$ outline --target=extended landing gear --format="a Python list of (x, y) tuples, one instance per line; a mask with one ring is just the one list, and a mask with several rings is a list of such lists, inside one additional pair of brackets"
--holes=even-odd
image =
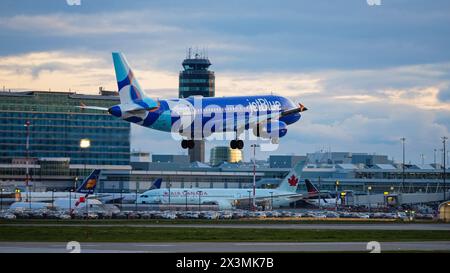
[(230, 143), (231, 150), (232, 149), (237, 149), (242, 150), (244, 147), (244, 142), (241, 140), (232, 140)]
[(181, 145), (183, 149), (193, 149), (195, 145), (194, 140), (182, 140)]

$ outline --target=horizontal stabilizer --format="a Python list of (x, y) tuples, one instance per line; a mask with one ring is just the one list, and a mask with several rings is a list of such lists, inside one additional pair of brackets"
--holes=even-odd
[(95, 110), (104, 111), (108, 111), (108, 108), (103, 107), (91, 106), (87, 106), (83, 105), (81, 106), (75, 106), (78, 108), (82, 109)]

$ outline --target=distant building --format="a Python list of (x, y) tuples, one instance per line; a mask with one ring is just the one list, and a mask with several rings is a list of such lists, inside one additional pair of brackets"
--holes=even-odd
[(352, 159), (352, 153), (348, 152), (317, 152), (313, 153), (308, 153), (307, 156), (307, 160), (309, 163), (320, 164), (350, 164)]
[[(179, 73), (179, 98), (186, 98), (191, 96), (214, 97), (215, 95), (215, 76), (214, 72), (209, 70), (211, 64), (208, 58), (202, 55), (197, 52), (193, 54), (189, 48), (189, 52), (182, 64), (184, 70)], [(194, 148), (189, 150), (190, 162), (205, 162), (205, 142), (202, 140), (196, 140)]]
[(232, 163), (237, 163), (242, 161), (242, 151), (237, 149), (232, 149), (228, 146), (216, 146), (218, 147), (213, 147), (210, 152), (210, 163), (212, 166), (216, 166), (221, 164), (225, 162)]
[(169, 154), (165, 155), (161, 154), (153, 154), (152, 157), (152, 162), (163, 163), (189, 163), (189, 156), (185, 155), (173, 155)]
[(146, 152), (132, 151), (130, 157), (130, 161), (133, 162), (150, 162), (150, 153)]
[(119, 92), (117, 91), (106, 90), (102, 87), (99, 87), (99, 95), (104, 96), (119, 96)]
[(387, 155), (379, 155), (359, 154), (353, 154), (352, 156), (351, 163), (354, 164), (377, 165), (375, 164), (391, 164), (394, 163), (390, 160), (389, 160)]
[(183, 155), (161, 154), (154, 154), (150, 157), (149, 153), (137, 153), (142, 156), (137, 156), (132, 153), (131, 165), (133, 170), (157, 170), (158, 168), (161, 170), (168, 170), (176, 168), (187, 167), (190, 163), (188, 155)]
[(150, 157), (150, 153), (146, 152), (134, 151), (132, 151), (130, 157), (130, 164), (133, 170), (147, 170), (149, 165), (151, 161)]
[(387, 158), (389, 157), (385, 155), (377, 155), (365, 153), (338, 152), (317, 152), (313, 153), (307, 153), (307, 162), (315, 164), (363, 164), (367, 165), (384, 164), (392, 164), (393, 162)]
[(300, 161), (304, 161), (306, 160), (306, 156), (288, 155), (271, 155), (270, 157), (269, 155), (269, 160), (270, 168), (292, 168)]

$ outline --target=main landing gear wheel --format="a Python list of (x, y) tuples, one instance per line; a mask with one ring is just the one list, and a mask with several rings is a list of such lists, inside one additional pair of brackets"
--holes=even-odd
[(242, 150), (244, 147), (244, 142), (241, 140), (232, 140), (230, 143), (231, 150), (232, 149), (237, 149)]
[(195, 145), (194, 140), (182, 140), (181, 145), (183, 149), (193, 149)]

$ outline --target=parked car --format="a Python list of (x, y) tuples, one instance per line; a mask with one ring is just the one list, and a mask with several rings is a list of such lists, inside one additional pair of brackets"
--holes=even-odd
[(4, 212), (0, 213), (0, 219), (11, 220), (13, 220), (17, 218), (16, 215), (15, 215), (12, 213), (7, 212)]

